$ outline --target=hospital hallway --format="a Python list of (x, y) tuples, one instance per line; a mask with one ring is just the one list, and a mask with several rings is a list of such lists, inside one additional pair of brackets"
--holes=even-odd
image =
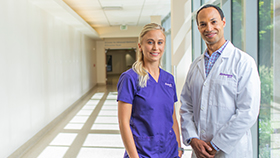
[[(161, 61), (159, 67), (173, 75), (178, 102), (174, 106), (179, 120), (180, 96), (185, 93), (184, 85), (189, 86), (191, 82), (199, 79), (187, 79), (192, 63), (204, 58), (203, 54), (207, 52), (207, 42), (203, 33), (199, 26), (197, 13), (204, 5), (212, 5), (220, 7), (219, 13), (223, 22), (223, 27), (219, 27), (219, 36), (230, 42), (235, 48), (247, 54), (258, 70), (258, 77), (253, 77), (251, 81), (261, 80), (260, 84), (251, 87), (260, 86), (260, 102), (254, 102), (254, 109), (259, 107), (259, 115), (243, 115), (256, 121), (244, 126), (243, 130), (251, 129), (253, 158), (280, 158), (280, 24), (280, 0), (139, 0), (135, 1), (129, 0), (0, 0), (0, 67), (0, 158), (74, 158), (78, 157), (89, 158), (122, 158), (125, 151), (119, 130), (117, 111), (117, 83), (120, 74), (130, 68), (137, 60), (141, 59), (144, 43), (142, 43), (147, 30), (145, 26), (150, 23), (161, 24), (164, 37), (159, 54)], [(230, 88), (225, 86), (241, 85), (239, 81), (245, 81), (246, 77), (236, 73), (238, 68), (245, 68), (247, 64), (230, 64), (217, 71), (216, 77), (207, 79), (203, 70), (204, 65), (198, 66), (202, 69), (200, 77), (205, 78), (202, 88), (206, 95), (194, 96), (195, 85), (190, 94), (199, 102), (192, 101), (189, 106), (195, 107), (197, 111), (193, 114), (195, 131), (191, 124), (186, 137), (197, 136), (207, 140), (216, 137), (209, 129), (225, 129), (215, 134), (226, 135), (225, 139), (231, 138), (226, 131), (239, 118), (252, 97), (246, 94), (257, 92), (245, 86)], [(236, 99), (245, 98), (234, 102), (234, 106), (228, 106), (228, 100), (220, 96), (228, 92)], [(227, 147), (234, 148), (233, 144), (220, 142), (217, 146), (223, 152), (230, 152)], [(186, 147), (180, 142), (185, 151), (183, 158), (188, 158), (191, 154), (191, 146)], [(220, 57), (221, 64), (226, 64), (229, 58)], [(244, 57), (229, 55), (239, 62)], [(215, 122), (215, 127), (205, 125), (209, 122)], [(219, 62), (214, 65), (214, 69), (219, 68)], [(248, 119), (240, 119), (239, 124)], [(236, 132), (234, 127), (229, 133)], [(243, 73), (249, 77), (251, 73)], [(245, 95), (240, 95), (243, 89)], [(232, 116), (226, 115), (228, 111)], [(236, 127), (237, 131), (242, 128)]]
[[(124, 148), (118, 126), (117, 111), (117, 89), (116, 87), (119, 75), (108, 75), (106, 85), (96, 87), (86, 96), (61, 120), (36, 144), (20, 157), (27, 158), (63, 158), (61, 157), (70, 158), (119, 158), (123, 157), (124, 152)], [(184, 146), (185, 150), (184, 158), (190, 158), (191, 148)]]

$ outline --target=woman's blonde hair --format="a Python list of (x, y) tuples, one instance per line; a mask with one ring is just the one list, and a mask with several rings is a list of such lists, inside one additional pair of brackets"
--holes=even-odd
[[(147, 81), (149, 78), (148, 72), (144, 69), (144, 59), (143, 52), (139, 50), (137, 53), (137, 60), (132, 66), (133, 70), (138, 74), (138, 85), (142, 88), (147, 86)], [(165, 29), (160, 25), (155, 23), (152, 23), (145, 25), (142, 30), (139, 37), (139, 43), (142, 44), (142, 40), (145, 34), (150, 31), (153, 30), (161, 30), (164, 36), (165, 36), (164, 31), (165, 33)]]

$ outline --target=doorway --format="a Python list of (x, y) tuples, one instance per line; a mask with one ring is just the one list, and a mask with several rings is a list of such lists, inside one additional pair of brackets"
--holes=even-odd
[(107, 80), (106, 85), (111, 85), (116, 86), (120, 75), (127, 70), (131, 68), (132, 68), (133, 63), (136, 61), (136, 49), (135, 49), (131, 48), (133, 49), (107, 49), (106, 52), (106, 72)]

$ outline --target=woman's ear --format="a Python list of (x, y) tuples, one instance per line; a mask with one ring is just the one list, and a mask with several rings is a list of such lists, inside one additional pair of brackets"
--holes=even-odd
[(142, 51), (141, 46), (140, 42), (139, 44), (138, 42), (138, 46), (140, 53)]

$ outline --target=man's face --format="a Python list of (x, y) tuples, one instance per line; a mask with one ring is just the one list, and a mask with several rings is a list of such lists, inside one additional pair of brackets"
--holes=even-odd
[(211, 45), (216, 45), (214, 44), (220, 45), (222, 44), (224, 37), (224, 30), (223, 30), (225, 26), (225, 17), (222, 21), (221, 18), (221, 17), (219, 13), (215, 8), (211, 7), (207, 8), (205, 8), (200, 11), (197, 18), (198, 25), (198, 29), (200, 32), (202, 37), (206, 43), (206, 44)]

